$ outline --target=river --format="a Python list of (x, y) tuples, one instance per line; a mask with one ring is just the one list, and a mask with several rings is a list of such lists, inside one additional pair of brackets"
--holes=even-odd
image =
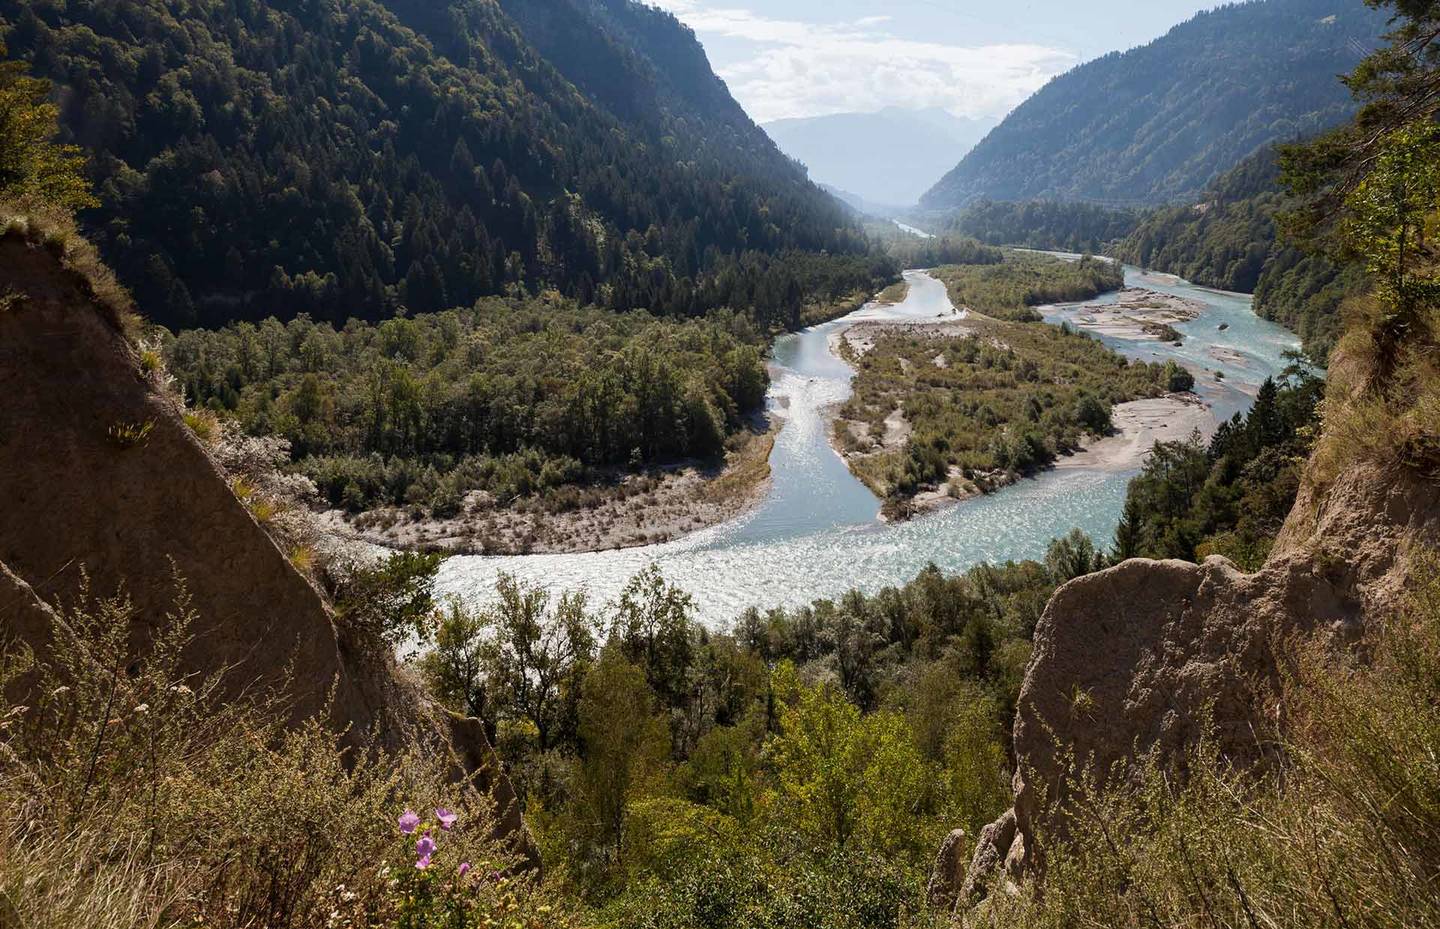
[[(1041, 557), (1050, 540), (1078, 527), (1106, 546), (1112, 541), (1132, 470), (1062, 468), (907, 523), (892, 524), (879, 521), (880, 502), (854, 477), (828, 443), (827, 409), (849, 397), (852, 370), (829, 350), (832, 335), (865, 319), (930, 319), (955, 312), (941, 283), (923, 272), (906, 272), (911, 289), (905, 302), (888, 308), (870, 304), (847, 317), (776, 340), (768, 408), (784, 422), (771, 457), (772, 479), (768, 493), (756, 508), (735, 520), (666, 544), (597, 553), (493, 557), (460, 555), (444, 562), (437, 585), (438, 592), (478, 601), (490, 599), (497, 575), (504, 571), (555, 590), (586, 589), (597, 604), (612, 600), (634, 574), (654, 562), (668, 579), (695, 594), (699, 620), (714, 628), (730, 623), (746, 606), (796, 606), (857, 588), (869, 592), (909, 581), (930, 562), (953, 572), (981, 563)], [(1127, 266), (1126, 283), (1201, 301), (1207, 309), (1197, 320), (1175, 326), (1186, 337), (1181, 346), (1112, 338), (1103, 341), (1129, 358), (1161, 361), (1174, 358), (1197, 374), (1197, 391), (1220, 419), (1248, 408), (1257, 386), (1285, 367), (1284, 352), (1299, 346), (1293, 334), (1254, 315), (1249, 296), (1212, 291), (1166, 276), (1150, 276)], [(1076, 313), (1073, 306), (1043, 308), (1047, 322), (1058, 324)], [(1090, 302), (1114, 300), (1114, 293)]]

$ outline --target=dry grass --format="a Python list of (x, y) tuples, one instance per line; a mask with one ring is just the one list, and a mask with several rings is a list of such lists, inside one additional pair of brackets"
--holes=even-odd
[(1381, 367), (1380, 331), (1388, 310), (1377, 297), (1367, 296), (1350, 299), (1346, 305), (1347, 333), (1337, 346), (1329, 375), (1324, 414), (1324, 432), (1309, 477), (1322, 488), (1337, 479), (1349, 464), (1358, 459), (1394, 468), (1405, 468), (1432, 478), (1440, 477), (1440, 308), (1419, 315), (1417, 324), (1399, 350), (1390, 374), (1381, 382), (1376, 373)]
[(844, 298), (829, 302), (806, 304), (800, 314), (801, 327), (810, 327), (842, 317), (858, 310), (871, 300), (872, 294), (868, 291), (855, 291)]
[(902, 280), (884, 289), (875, 299), (876, 303), (887, 306), (897, 305), (904, 302), (908, 297), (910, 286), (908, 280)]
[(204, 409), (186, 409), (182, 415), (186, 425), (195, 435), (200, 442), (208, 448), (214, 448), (219, 441), (221, 433), (221, 427), (218, 417), (211, 411)]
[(1132, 927), (1390, 929), (1440, 925), (1440, 657), (1440, 562), (1432, 553), (1414, 573), (1423, 580), (1410, 605), (1369, 636), (1369, 661), (1340, 659), (1320, 643), (1299, 646), (1296, 670), (1286, 685), (1283, 702), (1289, 718), (1280, 769), (1263, 776), (1231, 770), (1215, 752), (1203, 747), (1189, 761), (1190, 779), (1182, 786), (1156, 765), (1137, 786), (1093, 800), (1073, 813), (1071, 842), (1050, 850), (1045, 878), (1013, 896), (998, 893), (975, 916), (971, 924), (1022, 929), (1049, 927)]
[(739, 449), (731, 455), (725, 472), (706, 487), (704, 492), (706, 496), (721, 499), (733, 499), (742, 498), (754, 493), (755, 488), (770, 477), (770, 458), (779, 426), (762, 434), (745, 435)]
[(288, 559), (292, 565), (303, 574), (310, 575), (315, 570), (317, 562), (317, 553), (313, 547), (306, 545), (296, 545), (289, 551)]
[(0, 237), (16, 235), (32, 246), (43, 247), (58, 259), (62, 267), (76, 275), (83, 290), (116, 328), (130, 341), (138, 341), (141, 325), (128, 292), (101, 259), (97, 250), (78, 232), (73, 217), (40, 204), (22, 203), (0, 203)]
[(154, 420), (146, 420), (142, 422), (123, 422), (112, 424), (107, 430), (107, 436), (112, 443), (122, 449), (131, 449), (145, 444), (155, 425)]
[[(460, 826), (440, 840), (453, 862), (469, 860), (481, 875), (512, 866), (514, 857), (489, 838), (494, 804), (468, 787), (450, 783), (446, 758), (415, 749), (394, 753), (347, 750), (337, 735), (315, 722), (287, 730), (285, 704), (275, 698), (224, 699), (217, 680), (182, 670), (191, 618), (182, 589), (175, 611), (144, 645), (134, 646), (131, 610), (124, 601), (81, 601), (56, 627), (55, 647), (37, 662), (11, 647), (0, 673), (7, 697), (0, 709), (0, 924), (75, 929), (177, 926), (282, 927), (395, 925), (403, 900), (393, 878), (413, 866), (412, 843), (395, 832), (398, 811), (446, 806), (460, 812)], [(519, 884), (505, 905), (521, 916), (545, 903)]]

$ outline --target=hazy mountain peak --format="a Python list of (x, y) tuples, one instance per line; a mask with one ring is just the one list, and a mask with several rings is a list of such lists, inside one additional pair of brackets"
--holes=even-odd
[(892, 106), (871, 113), (844, 113), (773, 121), (763, 127), (785, 152), (808, 166), (812, 180), (847, 191), (872, 204), (913, 205), (923, 192), (996, 124), (996, 119), (963, 119), (940, 107), (914, 109)]

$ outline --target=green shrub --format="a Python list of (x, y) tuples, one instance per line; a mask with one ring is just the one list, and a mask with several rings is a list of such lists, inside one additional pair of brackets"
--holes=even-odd
[(436, 606), (433, 596), (435, 576), (444, 557), (434, 553), (396, 552), (375, 563), (356, 563), (349, 566), (335, 593), (337, 617), (349, 627), (361, 633), (374, 643), (382, 643), (392, 649), (404, 643), (429, 643), (434, 633), (433, 622)]

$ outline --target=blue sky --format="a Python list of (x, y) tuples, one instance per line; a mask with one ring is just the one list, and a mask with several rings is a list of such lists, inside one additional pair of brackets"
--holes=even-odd
[(822, 0), (648, 0), (671, 11), (695, 29), (717, 71), (756, 121), (841, 112), (878, 110), (886, 106), (942, 107), (960, 116), (1001, 116), (1052, 77), (1083, 61), (1149, 41), (1200, 10), (1215, 6), (1215, 0)]

